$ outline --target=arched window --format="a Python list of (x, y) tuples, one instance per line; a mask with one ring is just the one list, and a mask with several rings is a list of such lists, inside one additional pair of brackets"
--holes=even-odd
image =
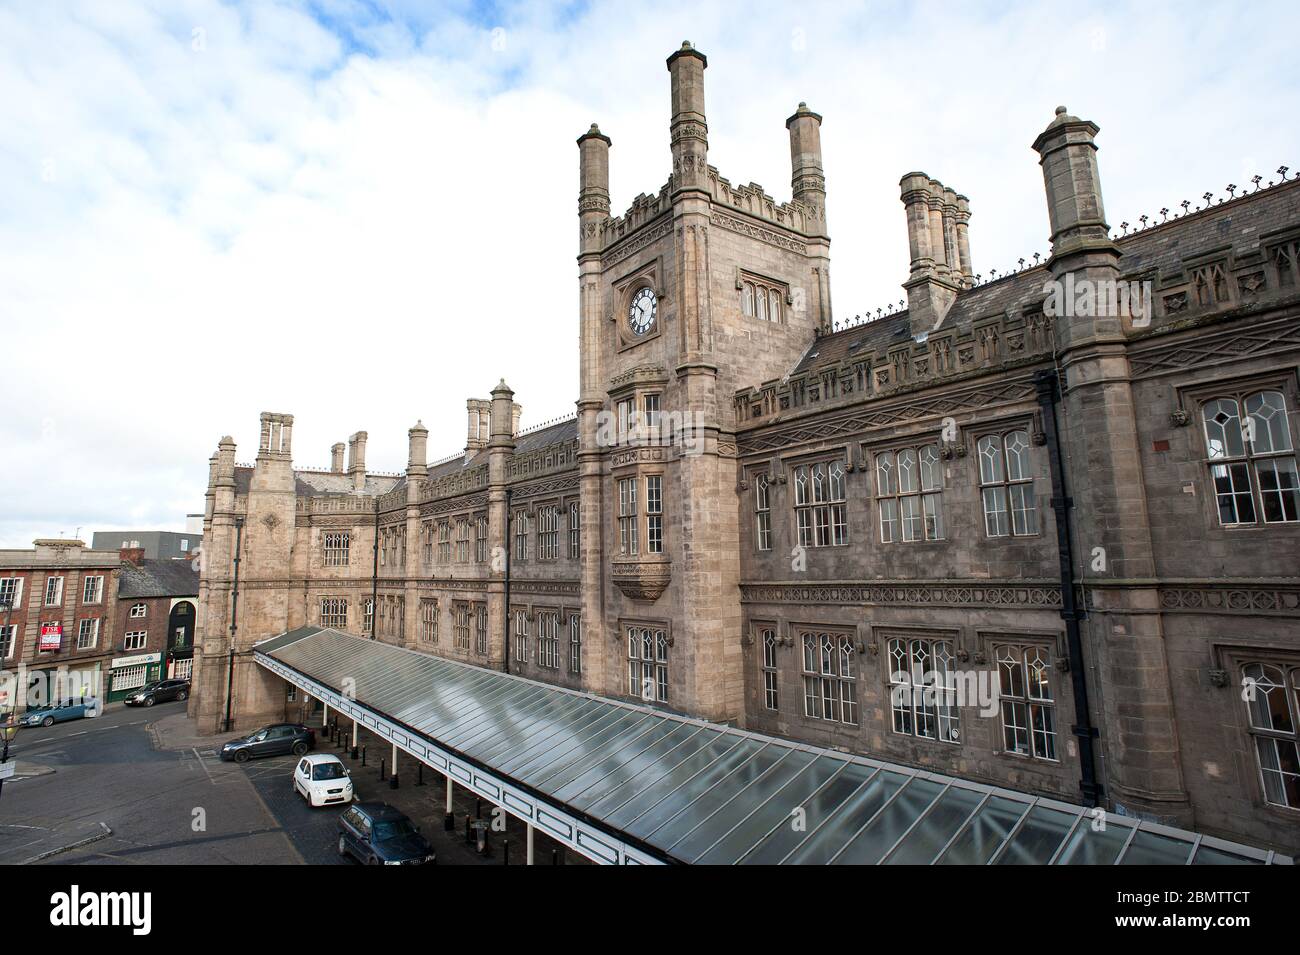
[(1265, 523), (1286, 523), (1300, 521), (1300, 487), (1285, 397), (1280, 391), (1266, 390), (1244, 395), (1226, 395), (1205, 401), (1202, 410), (1209, 473), (1214, 490), (1220, 523), (1225, 526), (1256, 524), (1261, 513)]
[(742, 314), (747, 317), (752, 317), (754, 314), (754, 300), (755, 288), (752, 283), (747, 282), (743, 284), (741, 300)]
[(1242, 682), (1249, 720), (1249, 732), (1254, 742), (1255, 754), (1266, 801), (1272, 804), (1292, 808), (1300, 808), (1300, 741), (1297, 737), (1297, 726), (1300, 721), (1300, 668), (1292, 668), (1288, 674), (1281, 666), (1255, 662), (1242, 666)]
[(989, 435), (981, 438), (977, 444), (981, 489), (987, 537), (1028, 536), (1036, 533), (1036, 510), (1029, 456), (1029, 441), (1026, 431), (1019, 430), (1000, 435)]
[(755, 316), (760, 320), (767, 320), (768, 316), (767, 311), (767, 295), (761, 288), (757, 290), (755, 305)]
[(769, 302), (769, 319), (774, 322), (779, 322), (781, 319), (781, 297), (778, 290), (773, 289), (768, 292)]

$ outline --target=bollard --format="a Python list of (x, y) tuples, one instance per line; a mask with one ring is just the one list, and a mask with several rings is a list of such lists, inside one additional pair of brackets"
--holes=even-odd
[(361, 764), (363, 767), (366, 766), (366, 747), (362, 745), (361, 750)]
[(502, 865), (509, 865), (509, 857), (510, 841), (508, 838), (503, 840), (502, 847)]
[(381, 761), (379, 773), (379, 781), (382, 782), (386, 780), (385, 761), (382, 757)]
[(359, 746), (353, 745), (350, 751), (350, 759), (354, 761), (358, 759), (359, 753)]
[(417, 764), (417, 778), (416, 787), (425, 785), (422, 774), (423, 767), (423, 763), (421, 762)]
[(559, 854), (558, 850), (552, 850), (552, 866), (559, 865)]
[(474, 841), (471, 818), (467, 812), (465, 818), (465, 840), (467, 845), (472, 845)]
[(481, 799), (476, 798), (476, 802), (475, 819), (482, 819), (482, 812)]

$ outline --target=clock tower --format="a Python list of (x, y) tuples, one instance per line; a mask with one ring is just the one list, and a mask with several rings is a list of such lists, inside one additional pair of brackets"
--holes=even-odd
[(580, 376), (579, 420), (584, 634), (590, 690), (722, 720), (743, 720), (742, 617), (739, 599), (739, 521), (746, 502), (738, 496), (733, 393), (783, 375), (830, 324), (829, 255), (819, 117), (802, 104), (787, 122), (792, 160), (792, 199), (781, 204), (756, 184), (734, 186), (709, 164), (703, 53), (685, 43), (666, 60), (671, 79), (671, 177), (654, 195), (639, 194), (620, 218), (609, 214), (609, 138), (594, 124), (580, 139), (579, 246)]

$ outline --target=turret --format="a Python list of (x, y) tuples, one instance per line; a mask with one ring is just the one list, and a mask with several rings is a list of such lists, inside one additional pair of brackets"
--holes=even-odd
[(806, 103), (800, 102), (796, 111), (786, 122), (790, 143), (792, 170), (792, 197), (807, 207), (810, 229), (819, 235), (827, 235), (826, 212), (826, 187), (822, 159), (820, 136), (821, 116), (807, 108)]
[(580, 230), (580, 253), (599, 251), (601, 239), (601, 228), (610, 216), (609, 171), (609, 149), (612, 141), (600, 131), (596, 123), (592, 123), (589, 130), (576, 140), (580, 151), (580, 181), (579, 204)]
[(689, 189), (705, 189), (707, 185), (707, 129), (704, 94), (704, 71), (707, 66), (707, 59), (703, 54), (693, 48), (689, 41), (684, 41), (680, 49), (666, 60), (671, 76), (671, 94), (672, 116), (670, 125), (674, 191)]

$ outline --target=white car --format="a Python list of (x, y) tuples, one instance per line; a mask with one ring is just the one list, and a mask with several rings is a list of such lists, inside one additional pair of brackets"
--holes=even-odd
[(337, 756), (330, 754), (308, 754), (301, 758), (294, 772), (293, 789), (304, 797), (310, 806), (316, 807), (332, 804), (346, 804), (352, 802), (354, 790), (349, 771)]

